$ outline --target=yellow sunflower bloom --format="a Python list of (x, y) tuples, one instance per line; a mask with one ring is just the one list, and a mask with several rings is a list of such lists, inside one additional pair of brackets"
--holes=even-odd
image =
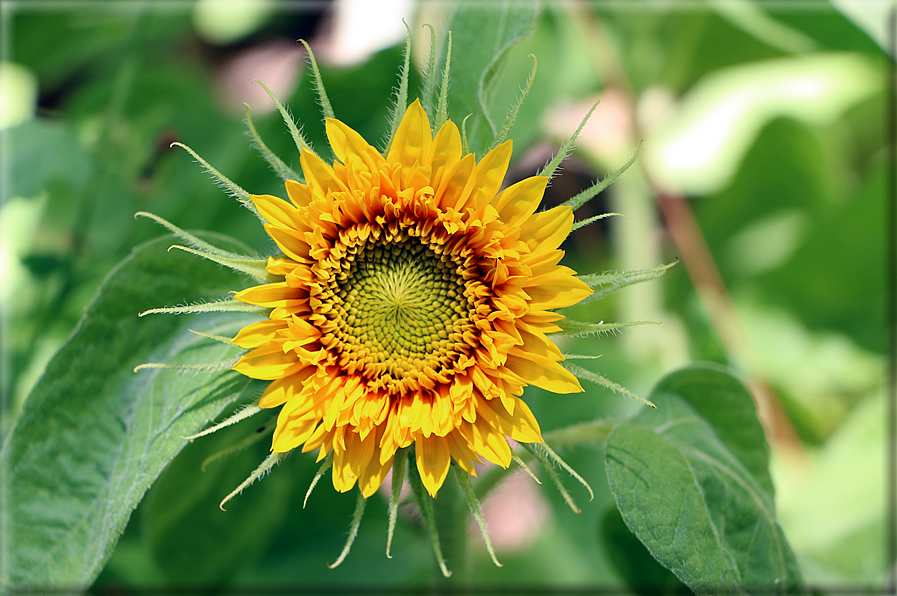
[(348, 125), (327, 117), (326, 132), (337, 161), (330, 166), (309, 150), (299, 157), (306, 182), (286, 181), (289, 202), (267, 195), (250, 197), (283, 255), (268, 259), (266, 271), (280, 281), (248, 288), (235, 296), (238, 301), (271, 309), (268, 319), (244, 327), (233, 343), (249, 350), (232, 368), (249, 377), (271, 381), (258, 405), (263, 408), (281, 407), (271, 449), (276, 453), (319, 450), (319, 461), (332, 452), (332, 480), (337, 491), (348, 491), (357, 483), (364, 498), (376, 492), (390, 468), (398, 449), (413, 445), (418, 469), (426, 490), (434, 497), (445, 480), (451, 461), (475, 476), (474, 464), (486, 460), (507, 468), (513, 457), (507, 438), (526, 443), (543, 442), (538, 423), (521, 395), (528, 384), (561, 394), (583, 391), (577, 379), (559, 363), (564, 358), (546, 334), (560, 330), (557, 309), (575, 304), (593, 292), (571, 269), (558, 264), (564, 253), (558, 247), (571, 231), (574, 213), (566, 206), (536, 213), (549, 178), (536, 175), (501, 190), (512, 152), (512, 141), (501, 144), (477, 161), (472, 153), (464, 155), (458, 126), (448, 120), (434, 135), (424, 109), (417, 100), (407, 108), (385, 158)]

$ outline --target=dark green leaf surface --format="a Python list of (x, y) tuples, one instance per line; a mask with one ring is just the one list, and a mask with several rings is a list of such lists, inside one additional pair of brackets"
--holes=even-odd
[[(504, 0), (500, 2), (473, 2), (459, 3), (447, 27), (452, 33), (453, 40), (448, 101), (449, 117), (460, 126), (466, 116), (474, 114), (466, 123), (469, 146), (469, 150), (482, 157), (482, 152), (489, 144), (504, 120), (504, 116), (511, 106), (493, 106), (494, 89), (500, 78), (508, 53), (516, 43), (532, 34), (540, 6), (535, 2), (515, 2)], [(443, 55), (439, 67), (444, 65), (445, 43), (443, 39)], [(524, 80), (512, 83), (521, 86)]]
[(692, 366), (665, 377), (650, 395), (658, 410), (646, 410), (614, 428), (608, 439), (606, 460), (608, 481), (625, 522), (656, 558), (699, 594), (716, 593), (746, 593), (756, 590), (784, 593), (800, 583), (800, 574), (793, 554), (775, 516), (772, 487), (765, 464), (767, 452), (749, 392), (729, 374), (716, 367)]
[(713, 429), (717, 437), (723, 445), (750, 473), (771, 502), (774, 494), (774, 488), (769, 472), (769, 450), (764, 431), (756, 414), (756, 407), (750, 392), (741, 382), (722, 367), (707, 364), (691, 366), (664, 377), (653, 390), (652, 395), (663, 401), (668, 393), (686, 401)]
[[(296, 477), (292, 472), (297, 466), (277, 466), (261, 481), (257, 482), (225, 505), (226, 511), (219, 509), (219, 502), (256, 468), (270, 451), (271, 434), (256, 432), (266, 423), (274, 425), (276, 411), (261, 413), (246, 422), (198, 439), (184, 450), (163, 473), (146, 497), (142, 528), (154, 562), (168, 586), (206, 587), (226, 584), (234, 575), (253, 564), (284, 522), (291, 493), (301, 493), (308, 481), (306, 477)], [(229, 449), (253, 436), (259, 441), (246, 449), (202, 465), (209, 454)], [(309, 455), (304, 465), (312, 468), (313, 458)]]
[(626, 526), (617, 507), (610, 507), (600, 521), (599, 528), (599, 537), (608, 547), (608, 554), (614, 566), (634, 593), (647, 596), (656, 596), (680, 594), (691, 594), (690, 590), (667, 569), (654, 560), (645, 548)]
[[(12, 196), (32, 197), (37, 195), (51, 183), (63, 181), (78, 191), (82, 188), (91, 172), (93, 166), (92, 157), (81, 147), (74, 129), (65, 122), (45, 119), (37, 119), (14, 128), (9, 133), (11, 142), (10, 157)], [(53, 159), (44, 158), (47, 147), (53, 147)]]
[[(134, 507), (165, 466), (186, 445), (181, 436), (193, 434), (238, 397), (248, 384), (246, 378), (226, 369), (215, 373), (148, 370), (133, 373), (134, 366), (147, 362), (197, 364), (237, 358), (240, 350), (191, 334), (188, 329), (230, 336), (251, 319), (246, 315), (152, 316), (141, 319), (136, 314), (151, 307), (215, 298), (248, 285), (229, 271), (187, 254), (165, 253), (173, 240), (167, 236), (138, 247), (106, 279), (73, 335), (50, 363), (29, 398), (2, 451), (0, 462), (6, 475), (3, 528), (8, 532), (5, 544), (14, 546), (5, 556), (0, 583), (18, 589), (50, 588), (80, 591), (90, 584), (107, 560)], [(233, 250), (235, 243), (213, 235), (211, 241)]]

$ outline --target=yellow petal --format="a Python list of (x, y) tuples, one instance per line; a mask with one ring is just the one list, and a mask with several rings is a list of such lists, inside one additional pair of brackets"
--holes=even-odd
[(282, 277), (286, 277), (290, 274), (297, 268), (301, 266), (293, 259), (281, 257), (276, 258), (272, 257), (268, 257), (266, 269), (270, 274)]
[(312, 193), (310, 187), (295, 180), (288, 179), (285, 182), (286, 189), (291, 202), (297, 207), (301, 208), (306, 206), (312, 201)]
[(505, 468), (509, 466), (512, 459), (511, 450), (504, 435), (482, 417), (478, 417), (477, 421), (469, 426), (472, 432), (468, 440), (477, 454), (490, 461)]
[[(479, 192), (476, 194), (485, 202), (491, 202), (500, 189), (507, 171), (512, 151), (513, 142), (509, 139), (485, 155), (476, 166), (475, 175), (476, 179), (475, 186)], [(483, 205), (476, 204), (473, 208), (478, 208)]]
[(311, 188), (313, 193), (319, 193), (325, 197), (328, 193), (346, 191), (347, 187), (337, 177), (332, 167), (324, 162), (316, 155), (309, 151), (302, 151), (300, 155), (300, 162), (302, 170), (308, 184)]
[(544, 251), (537, 249), (533, 252), (525, 255), (521, 258), (521, 262), (531, 269), (531, 278), (540, 276), (556, 272), (559, 270), (558, 264), (565, 254), (563, 250), (548, 250)]
[(559, 247), (571, 232), (573, 220), (573, 212), (570, 207), (558, 206), (551, 209), (532, 215), (521, 225), (519, 238), (525, 242), (533, 250), (553, 250)]
[(393, 459), (392, 457), (387, 458), (384, 462), (380, 462), (380, 451), (377, 445), (378, 441), (374, 433), (370, 433), (364, 440), (365, 444), (370, 443), (373, 447), (371, 456), (364, 467), (360, 470), (358, 482), (362, 495), (366, 498), (372, 495), (379, 488), (392, 465)]
[(386, 476), (391, 469), (393, 462), (393, 458), (389, 457), (385, 463), (380, 463), (378, 458), (372, 460), (368, 465), (365, 472), (359, 480), (359, 488), (362, 492), (362, 495), (367, 498), (374, 494), (382, 484)]
[(492, 202), (504, 223), (509, 226), (517, 226), (529, 218), (536, 210), (541, 202), (549, 179), (541, 176), (534, 176), (520, 181), (502, 191)]
[(277, 197), (270, 195), (250, 195), (251, 200), (266, 221), (277, 226), (294, 229), (306, 229), (303, 220), (299, 217), (297, 208), (291, 204)]
[(265, 224), (265, 229), (268, 234), (275, 242), (285, 255), (298, 262), (310, 262), (310, 248), (309, 244), (297, 236), (296, 232), (290, 229), (281, 228), (269, 224)]
[(417, 466), (423, 483), (429, 494), (434, 497), (443, 483), (448, 472), (451, 456), (447, 441), (444, 437), (431, 436), (427, 438), (419, 437), (415, 440), (415, 447)]
[(308, 440), (315, 430), (317, 425), (317, 420), (311, 419), (292, 419), (282, 411), (277, 420), (277, 426), (272, 442), (272, 451), (276, 453), (286, 453), (296, 448), (303, 443)]
[(232, 342), (241, 348), (254, 348), (273, 340), (276, 332), (287, 328), (287, 323), (284, 321), (268, 319), (251, 324), (241, 329)]
[(346, 452), (351, 454), (352, 464), (352, 471), (356, 478), (360, 478), (373, 458), (376, 447), (377, 440), (375, 434), (369, 434), (363, 440), (357, 432), (346, 432)]
[(280, 343), (276, 343), (257, 348), (247, 353), (234, 365), (233, 369), (251, 378), (263, 380), (273, 380), (294, 374), (306, 366), (292, 353), (284, 354)]
[(511, 424), (511, 430), (510, 437), (517, 441), (526, 443), (543, 442), (539, 425), (534, 415), (526, 403), (522, 400), (518, 398), (514, 398), (516, 402), (515, 410)]
[(553, 272), (531, 278), (524, 287), (524, 291), (532, 297), (529, 303), (532, 309), (541, 310), (550, 310), (572, 305), (591, 295), (594, 291), (584, 283), (572, 275), (573, 271), (565, 267), (559, 267)]
[(563, 329), (554, 322), (564, 319), (564, 316), (552, 311), (532, 311), (524, 317), (518, 320), (517, 324), (519, 329), (525, 329), (532, 332), (539, 332), (545, 334), (557, 332)]
[(347, 492), (355, 485), (357, 478), (352, 469), (352, 458), (355, 456), (348, 449), (340, 451), (334, 450), (332, 478), (334, 488), (339, 492)]
[(559, 361), (563, 359), (561, 352), (554, 343), (539, 332), (533, 332), (520, 327), (519, 332), (523, 342), (519, 349), (526, 352), (548, 358), (555, 361)]
[(266, 408), (271, 408), (279, 406), (288, 401), (293, 394), (294, 385), (293, 384), (292, 377), (288, 377), (275, 380), (270, 383), (264, 392), (259, 402), (259, 407)]
[(317, 369), (312, 366), (307, 366), (296, 373), (287, 377), (273, 380), (268, 386), (264, 392), (259, 402), (259, 407), (266, 408), (273, 408), (282, 405), (293, 398), (299, 391), (305, 382)]
[(509, 352), (506, 362), (506, 367), (527, 383), (555, 393), (564, 394), (582, 392), (583, 390), (578, 380), (568, 371), (555, 361), (535, 354), (528, 353), (515, 347)]
[(296, 289), (291, 287), (285, 282), (276, 282), (247, 288), (236, 294), (234, 298), (240, 301), (260, 306), (275, 307), (295, 306), (303, 301), (296, 297), (297, 293)]
[(367, 171), (374, 173), (378, 170), (378, 164), (383, 160), (379, 153), (365, 141), (360, 134), (339, 120), (332, 118), (326, 118), (325, 125), (327, 135), (336, 158), (346, 164), (350, 158), (354, 158), (367, 166)]
[(314, 431), (306, 441), (302, 448), (302, 453), (308, 452), (320, 447), (321, 449), (317, 461), (323, 459), (331, 449), (332, 441), (332, 432), (328, 431), (321, 425), (317, 425)]
[(474, 187), (475, 179), (472, 174), (476, 164), (474, 154), (468, 153), (445, 174), (434, 196), (434, 203), (444, 210), (451, 208), (460, 210), (467, 201)]
[(430, 165), (426, 162), (430, 154), (430, 148), (432, 141), (432, 134), (427, 116), (420, 104), (420, 100), (415, 100), (407, 109), (393, 139), (387, 158), (387, 162), (397, 162), (409, 167), (417, 163), (423, 166)]
[(456, 464), (469, 474), (476, 477), (476, 469), (473, 464), (475, 460), (478, 464), (482, 462), (470, 447), (465, 439), (457, 432), (453, 432), (445, 437), (449, 444), (451, 455)]
[(443, 126), (434, 137), (431, 150), (431, 171), (430, 184), (434, 189), (438, 189), (446, 173), (461, 159), (462, 153), (461, 137), (457, 127), (450, 119)]

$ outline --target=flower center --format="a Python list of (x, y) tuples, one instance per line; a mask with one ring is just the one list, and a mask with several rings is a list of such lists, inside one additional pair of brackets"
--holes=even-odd
[(360, 367), (374, 385), (394, 390), (412, 387), (409, 382), (425, 375), (450, 371), (461, 351), (467, 351), (461, 336), (471, 327), (472, 291), (459, 273), (460, 266), (446, 253), (439, 254), (415, 237), (388, 243), (367, 242), (335, 278), (334, 307), (338, 329), (336, 335), (341, 346), (341, 365)]

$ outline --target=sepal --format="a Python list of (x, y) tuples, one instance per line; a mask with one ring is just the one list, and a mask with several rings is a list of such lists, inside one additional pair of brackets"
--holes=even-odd
[[(445, 560), (443, 556), (436, 523), (433, 505), (433, 499), (429, 494), (423, 483), (416, 465), (408, 465), (408, 475), (414, 498), (420, 510), (424, 520), (436, 560), (443, 576), (447, 578), (451, 576), (451, 571), (447, 568)], [(409, 452), (409, 458), (414, 457), (413, 448)]]
[(562, 365), (575, 376), (580, 379), (587, 380), (616, 392), (621, 393), (639, 402), (652, 408), (656, 409), (656, 405), (632, 392), (628, 389), (612, 381), (601, 375), (588, 370), (571, 363), (562, 363)]
[[(661, 324), (657, 321), (638, 321), (606, 323), (602, 321), (598, 323), (584, 322), (566, 318), (554, 323), (562, 329), (545, 335), (550, 338), (571, 337), (582, 337), (614, 333), (622, 329), (635, 326), (654, 324)], [(578, 358), (584, 358), (584, 356), (578, 356)]]
[(572, 197), (560, 205), (571, 207), (574, 211), (589, 201), (606, 188), (628, 169), (635, 161), (641, 148), (642, 142), (640, 142), (630, 159), (619, 168), (587, 189)]
[(296, 180), (302, 183), (305, 182), (304, 178), (290, 167), (272, 151), (268, 147), (261, 138), (254, 125), (251, 116), (251, 109), (249, 105), (244, 103), (246, 110), (246, 122), (248, 130), (255, 146), (274, 172), (283, 180)]
[(349, 553), (356, 537), (365, 510), (366, 500), (360, 489), (357, 496), (356, 505), (353, 515), (348, 538), (343, 550), (335, 561), (327, 566), (332, 569), (340, 565)]
[(218, 183), (224, 189), (261, 220), (261, 217), (250, 199), (250, 196), (248, 192), (225, 176), (196, 153), (193, 149), (188, 146), (178, 142), (174, 142), (170, 146), (177, 146), (182, 148), (192, 155)]
[(266, 458), (252, 474), (243, 482), (223, 499), (218, 507), (225, 512), (224, 505), (234, 497), (257, 480), (264, 477), (271, 469), (275, 465), (284, 459), (287, 453), (273, 453)]
[(562, 483), (555, 469), (555, 464), (566, 471), (572, 476), (582, 485), (586, 488), (590, 495), (590, 501), (594, 499), (594, 492), (588, 483), (570, 466), (545, 443), (539, 443), (523, 444), (526, 449), (531, 453), (540, 461), (564, 499), (570, 508), (578, 515), (581, 511), (574, 501), (572, 497)]
[(608, 272), (580, 275), (576, 277), (595, 291), (592, 295), (583, 300), (580, 304), (585, 304), (594, 300), (603, 298), (622, 288), (638, 283), (654, 279), (662, 275), (669, 269), (679, 263), (678, 259), (670, 263), (648, 268), (637, 269), (621, 272)]

